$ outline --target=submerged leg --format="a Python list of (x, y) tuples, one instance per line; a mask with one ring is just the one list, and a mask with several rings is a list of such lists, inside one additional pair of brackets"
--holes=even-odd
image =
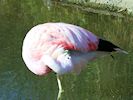
[(61, 95), (64, 91), (62, 88), (60, 77), (57, 73), (57, 78), (58, 86), (59, 90), (57, 100), (60, 100), (61, 99)]

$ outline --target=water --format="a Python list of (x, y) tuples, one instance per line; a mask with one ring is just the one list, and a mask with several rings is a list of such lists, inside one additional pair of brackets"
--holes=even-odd
[(116, 44), (122, 48), (128, 51), (129, 53), (128, 55), (122, 54), (114, 54), (115, 59), (113, 59), (109, 56), (104, 57), (95, 61), (91, 63), (78, 75), (73, 74), (69, 74), (62, 76), (62, 82), (65, 92), (62, 96), (62, 100), (133, 100), (133, 39), (133, 18), (126, 17), (122, 18), (104, 15), (100, 14), (88, 13), (77, 8), (63, 6), (59, 4), (48, 1), (34, 0), (1, 0), (0, 3), (0, 100), (56, 100), (58, 90), (56, 78), (56, 74), (52, 73), (45, 77), (40, 77), (33, 74), (27, 69), (22, 59), (21, 54), (21, 48), (23, 39), (25, 35), (29, 30), (33, 26), (40, 23), (51, 22), (56, 22), (60, 21), (74, 24), (79, 25), (93, 32), (97, 35), (110, 41)]

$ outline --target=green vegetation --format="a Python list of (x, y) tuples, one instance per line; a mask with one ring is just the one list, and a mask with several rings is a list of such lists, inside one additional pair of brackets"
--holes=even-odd
[(92, 2), (89, 1), (91, 0), (59, 0), (60, 2), (70, 5), (75, 5), (79, 6), (83, 8), (87, 8), (85, 9), (90, 8), (92, 8), (98, 11), (102, 11), (100, 10), (107, 12), (108, 11), (109, 12), (113, 12), (124, 15), (125, 17), (125, 15), (129, 15), (132, 16), (132, 12), (131, 14), (127, 9), (128, 8), (125, 8), (119, 7), (113, 4), (107, 4), (109, 3), (105, 4), (98, 3)]

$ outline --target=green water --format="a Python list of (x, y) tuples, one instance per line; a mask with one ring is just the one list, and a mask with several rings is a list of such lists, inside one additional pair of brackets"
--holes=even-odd
[(110, 16), (106, 16), (101, 14), (96, 14), (84, 12), (77, 8), (63, 6), (59, 4), (48, 1), (36, 0), (0, 0), (0, 100), (56, 100), (58, 89), (57, 85), (56, 76), (54, 73), (49, 74), (48, 76), (42, 77), (37, 76), (30, 72), (25, 65), (22, 59), (21, 54), (21, 50), (22, 42), (26, 33), (35, 25), (40, 23), (51, 22), (60, 22), (58, 21), (65, 22), (75, 24), (85, 28), (93, 32), (97, 35), (110, 41), (114, 43), (128, 51), (129, 53), (128, 55), (122, 54), (114, 54), (115, 59), (113, 59), (109, 56), (99, 59), (89, 64), (79, 75), (71, 74), (66, 75), (62, 76), (62, 84), (65, 91), (62, 96), (62, 100), (133, 100), (133, 18), (126, 17), (122, 18)]

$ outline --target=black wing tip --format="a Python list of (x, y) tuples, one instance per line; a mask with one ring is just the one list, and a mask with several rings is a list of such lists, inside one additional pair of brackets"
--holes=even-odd
[(118, 51), (118, 49), (121, 49), (119, 47), (108, 41), (107, 40), (99, 39), (99, 43), (98, 46), (97, 51), (101, 51), (108, 52)]

